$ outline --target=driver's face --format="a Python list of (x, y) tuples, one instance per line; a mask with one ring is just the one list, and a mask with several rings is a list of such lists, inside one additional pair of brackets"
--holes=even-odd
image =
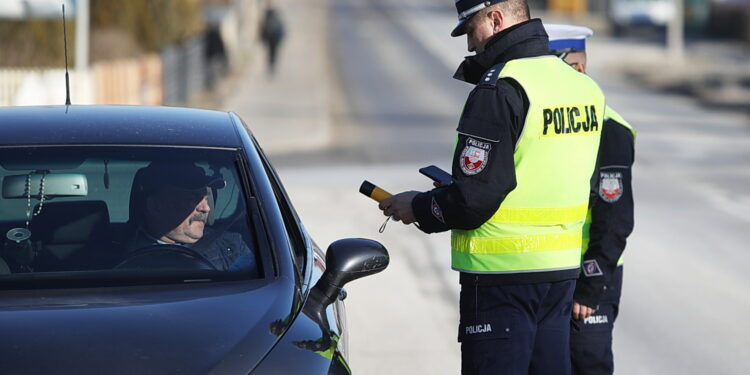
[(152, 230), (156, 230), (154, 234), (161, 240), (168, 243), (180, 243), (191, 244), (196, 242), (202, 238), (210, 209), (208, 202), (208, 189), (204, 188), (197, 190), (185, 190), (167, 185), (152, 197), (149, 208), (151, 212)]

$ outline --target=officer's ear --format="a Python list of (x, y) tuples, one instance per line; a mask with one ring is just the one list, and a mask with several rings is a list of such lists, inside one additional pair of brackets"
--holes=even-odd
[(490, 19), (493, 29), (493, 34), (499, 33), (500, 31), (504, 30), (508, 20), (504, 12), (500, 9), (495, 9), (490, 11), (487, 15)]
[(582, 60), (580, 66), (580, 72), (585, 74), (586, 73), (587, 63), (587, 53), (584, 51), (582, 51)]
[(586, 64), (585, 60), (581, 62), (580, 62), (575, 68), (578, 72), (586, 74)]

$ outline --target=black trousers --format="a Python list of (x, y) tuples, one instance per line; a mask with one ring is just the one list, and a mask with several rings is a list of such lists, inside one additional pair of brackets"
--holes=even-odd
[(570, 360), (570, 319), (572, 307), (572, 297), (575, 286), (575, 279), (557, 282), (519, 285), (493, 285), (489, 286), (462, 284), (460, 295), (460, 316), (459, 337), (462, 353), (462, 375), (541, 374), (567, 375), (571, 373)]
[(587, 319), (575, 321), (571, 319), (571, 357), (573, 374), (580, 375), (609, 375), (614, 373), (614, 365), (612, 347), (613, 329), (614, 323), (618, 315), (622, 284), (623, 267), (620, 266), (613, 275), (612, 283), (608, 287), (604, 299), (599, 305), (597, 310)]

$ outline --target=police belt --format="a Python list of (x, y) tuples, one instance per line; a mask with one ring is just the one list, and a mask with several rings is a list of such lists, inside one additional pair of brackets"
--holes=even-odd
[(476, 273), (460, 272), (459, 281), (461, 285), (506, 285), (546, 283), (577, 279), (580, 271), (579, 269), (539, 272), (506, 273), (498, 274), (480, 274)]

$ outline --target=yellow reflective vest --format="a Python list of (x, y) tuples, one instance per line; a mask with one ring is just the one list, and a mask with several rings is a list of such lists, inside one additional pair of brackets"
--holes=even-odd
[(471, 230), (452, 230), (452, 268), (464, 272), (506, 274), (579, 269), (582, 249), (582, 228), (587, 215), (591, 177), (595, 166), (605, 105), (604, 95), (596, 84), (588, 77), (573, 70), (561, 60), (552, 55), (508, 61), (500, 70), (497, 78), (515, 80), (524, 90), (529, 100), (529, 106), (525, 122), (514, 151), (514, 158), (517, 186), (506, 197), (492, 217), (478, 228)]

